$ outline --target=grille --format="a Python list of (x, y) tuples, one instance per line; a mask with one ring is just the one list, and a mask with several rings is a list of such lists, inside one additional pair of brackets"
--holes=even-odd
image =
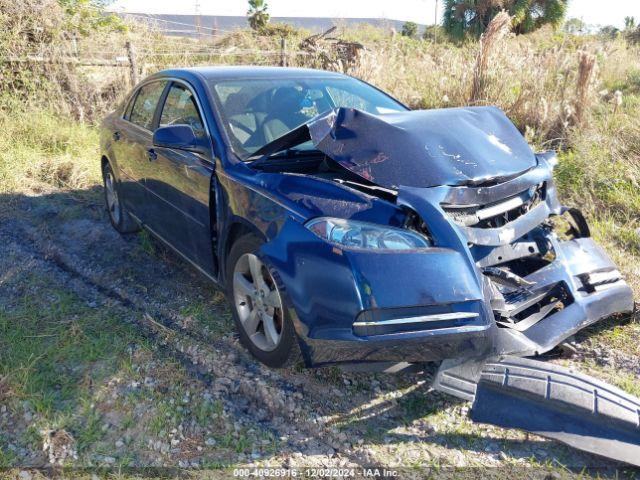
[(545, 199), (546, 195), (546, 184), (544, 183), (532, 187), (518, 194), (499, 201), (482, 205), (455, 205), (445, 204), (441, 205), (445, 213), (456, 223), (463, 226), (479, 228), (499, 228), (527, 213)]

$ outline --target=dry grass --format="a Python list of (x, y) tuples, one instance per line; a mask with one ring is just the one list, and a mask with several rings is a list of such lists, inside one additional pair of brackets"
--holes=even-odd
[(78, 123), (71, 118), (23, 106), (18, 100), (0, 97), (0, 145), (0, 195), (10, 193), (40, 190), (49, 186), (57, 188), (83, 189), (95, 184), (99, 178), (98, 145), (97, 130), (87, 125)]
[[(564, 199), (587, 210), (599, 240), (632, 272), (640, 250), (640, 114), (640, 50), (621, 39), (613, 41), (559, 34), (546, 27), (530, 35), (506, 36), (509, 19), (507, 13), (497, 16), (480, 41), (455, 44), (444, 41), (437, 43), (390, 35), (371, 26), (348, 30), (341, 26), (333, 36), (362, 43), (366, 48), (354, 64), (345, 64), (331, 47), (322, 48), (322, 59), (298, 48), (307, 31), (287, 32), (288, 63), (292, 66), (323, 66), (359, 77), (389, 92), (413, 108), (435, 108), (487, 103), (502, 108), (536, 149), (560, 148), (562, 158), (555, 174)], [(96, 181), (97, 174), (90, 162), (96, 155), (97, 134), (91, 127), (131, 89), (126, 62), (119, 67), (82, 67), (54, 62), (71, 54), (70, 21), (55, 0), (28, 0), (18, 3), (0, 0), (0, 10), (9, 14), (0, 17), (0, 54), (21, 56), (36, 53), (51, 59), (53, 63), (1, 64), (0, 70), (0, 128), (0, 188), (5, 191), (39, 181), (56, 186), (84, 186)], [(95, 29), (83, 32), (76, 44), (84, 57), (107, 61), (126, 56), (125, 42), (130, 41), (135, 44), (141, 77), (165, 68), (180, 66), (230, 64), (278, 65), (280, 61), (280, 39), (276, 36), (258, 36), (244, 29), (222, 37), (167, 38), (152, 26), (129, 23), (125, 29)]]
[(594, 73), (596, 66), (596, 60), (595, 55), (587, 52), (581, 52), (578, 67), (578, 75), (576, 88), (575, 117), (574, 125), (582, 126), (589, 107), (592, 103), (589, 98), (592, 91), (593, 81), (595, 77)]
[(484, 101), (485, 91), (488, 83), (487, 74), (489, 66), (490, 57), (492, 50), (496, 48), (502, 39), (510, 32), (511, 22), (511, 18), (508, 13), (502, 11), (492, 19), (486, 30), (482, 35), (479, 41), (479, 46), (473, 71), (472, 89), (469, 101), (472, 105)]

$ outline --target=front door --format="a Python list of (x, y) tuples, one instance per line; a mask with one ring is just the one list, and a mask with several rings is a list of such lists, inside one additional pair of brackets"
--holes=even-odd
[(159, 126), (180, 125), (190, 125), (205, 153), (198, 153), (190, 151), (153, 146), (145, 183), (150, 196), (149, 203), (151, 209), (148, 225), (152, 230), (207, 273), (215, 277), (216, 270), (213, 256), (209, 204), (211, 181), (214, 169), (213, 157), (210, 138), (206, 128), (194, 93), (187, 85), (174, 81), (170, 86), (159, 114)]

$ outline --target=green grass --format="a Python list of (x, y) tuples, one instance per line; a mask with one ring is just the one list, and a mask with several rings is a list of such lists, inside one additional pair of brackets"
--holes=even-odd
[(621, 389), (639, 398), (640, 398), (640, 384), (635, 376), (622, 372), (623, 373), (618, 372), (618, 373), (612, 380), (613, 383)]
[(7, 446), (2, 444), (3, 442), (0, 441), (0, 469), (6, 469), (12, 467), (15, 463), (16, 459), (15, 454), (8, 450)]
[[(68, 291), (54, 289), (47, 292), (47, 298), (40, 295), (25, 295), (15, 310), (0, 309), (0, 375), (4, 377), (18, 398), (28, 400), (38, 413), (49, 414), (54, 409), (61, 409), (80, 400), (80, 393), (88, 382), (98, 382), (118, 370), (127, 343), (137, 336), (132, 329), (113, 317), (107, 312), (86, 307), (84, 302)], [(34, 285), (44, 280), (32, 277), (28, 282)]]
[(640, 296), (640, 282), (638, 278), (638, 263), (640, 259), (640, 116), (637, 111), (640, 106), (639, 70), (630, 65), (626, 71), (605, 83), (612, 91), (619, 90), (624, 92), (622, 106), (617, 109), (612, 105), (601, 105), (593, 110), (589, 123), (582, 128), (572, 130), (569, 139), (569, 149), (560, 153), (555, 177), (562, 203), (580, 207), (587, 214), (592, 233), (597, 242), (601, 243), (621, 268), (637, 297)]
[(240, 431), (235, 433), (229, 432), (221, 436), (217, 437), (217, 445), (222, 448), (231, 450), (237, 453), (245, 453), (250, 452), (251, 447), (252, 443), (244, 431)]
[(223, 407), (222, 403), (218, 400), (213, 401), (207, 400), (202, 400), (197, 403), (193, 409), (193, 413), (195, 417), (199, 424), (203, 426), (207, 425), (211, 422), (214, 415), (220, 417), (223, 413)]
[(142, 230), (136, 235), (138, 236), (139, 244), (140, 249), (145, 253), (151, 256), (156, 256), (156, 247), (154, 241), (151, 236), (147, 230)]
[(105, 432), (101, 429), (102, 425), (102, 416), (99, 411), (92, 407), (90, 403), (85, 399), (80, 415), (82, 421), (82, 425), (78, 430), (78, 434), (76, 438), (78, 445), (78, 449), (81, 453), (89, 448), (94, 444), (104, 437)]
[(0, 96), (0, 194), (21, 191), (40, 182), (59, 188), (85, 188), (99, 181), (98, 130), (91, 125), (80, 123), (68, 117), (57, 115), (48, 111), (25, 107), (11, 96)]
[(219, 293), (214, 296), (199, 301), (193, 300), (186, 306), (180, 309), (180, 314), (185, 320), (189, 324), (189, 328), (199, 329), (203, 327), (207, 329), (209, 333), (215, 337), (233, 332), (233, 321), (230, 313), (226, 307), (224, 296)]
[[(83, 465), (96, 455), (116, 456), (116, 465), (122, 467), (138, 463), (150, 437), (166, 441), (171, 429), (189, 425), (192, 419), (203, 428), (212, 429), (212, 436), (218, 440), (211, 462), (229, 466), (237, 454), (253, 452), (256, 437), (265, 440), (264, 451), (275, 452), (276, 441), (260, 428), (235, 432), (224, 413), (222, 401), (203, 398), (203, 385), (193, 383), (179, 364), (167, 359), (157, 359), (147, 341), (134, 327), (125, 321), (130, 312), (114, 307), (90, 308), (84, 298), (45, 273), (31, 272), (19, 278), (13, 277), (0, 294), (4, 295), (18, 285), (24, 288), (21, 294), (0, 300), (0, 376), (10, 413), (21, 416), (26, 405), (35, 413), (31, 422), (21, 426), (16, 425), (0, 435), (0, 469), (18, 466), (19, 459), (8, 449), (9, 442), (38, 453), (42, 447), (41, 430), (64, 429), (74, 437), (79, 458), (76, 465)], [(142, 378), (150, 375), (161, 384), (161, 388), (141, 386)], [(116, 451), (113, 446), (116, 439), (126, 438), (126, 448)], [(146, 367), (142, 357), (149, 359), (151, 367)], [(135, 380), (139, 387), (130, 387)], [(135, 354), (129, 347), (136, 345)]]
[[(145, 342), (133, 327), (123, 322), (114, 311), (87, 307), (87, 302), (72, 291), (58, 286), (56, 281), (44, 274), (32, 273), (15, 281), (28, 289), (19, 297), (0, 305), (0, 374), (4, 387), (10, 394), (8, 408), (17, 415), (21, 415), (26, 406), (36, 415), (24, 431), (13, 429), (7, 433), (17, 436), (12, 440), (38, 452), (41, 445), (40, 430), (63, 428), (70, 432), (76, 440), (79, 453), (90, 450), (105, 434), (102, 428), (102, 414), (95, 407), (102, 385), (112, 378), (130, 373), (130, 358), (126, 347), (133, 341), (144, 348)], [(0, 465), (11, 464), (15, 460), (0, 442)]]

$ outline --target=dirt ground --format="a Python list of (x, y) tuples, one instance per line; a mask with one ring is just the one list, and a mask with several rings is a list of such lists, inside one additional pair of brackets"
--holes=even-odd
[[(557, 443), (516, 431), (471, 423), (465, 416), (470, 405), (429, 389), (433, 371), (398, 375), (348, 373), (336, 368), (271, 370), (256, 363), (238, 343), (224, 297), (188, 265), (143, 233), (123, 238), (112, 229), (103, 206), (101, 186), (83, 190), (59, 190), (48, 186), (26, 193), (0, 196), (0, 466), (23, 478), (38, 474), (27, 469), (57, 467), (126, 469), (171, 468), (213, 472), (236, 467), (361, 468), (370, 467), (397, 469), (403, 476), (418, 478), (436, 474), (463, 477), (563, 478), (597, 473), (602, 476), (635, 475), (635, 471)], [(611, 381), (637, 394), (640, 360), (609, 342), (598, 341), (599, 329), (575, 339), (579, 354), (564, 363)], [(637, 320), (621, 318), (603, 322), (601, 329)]]

